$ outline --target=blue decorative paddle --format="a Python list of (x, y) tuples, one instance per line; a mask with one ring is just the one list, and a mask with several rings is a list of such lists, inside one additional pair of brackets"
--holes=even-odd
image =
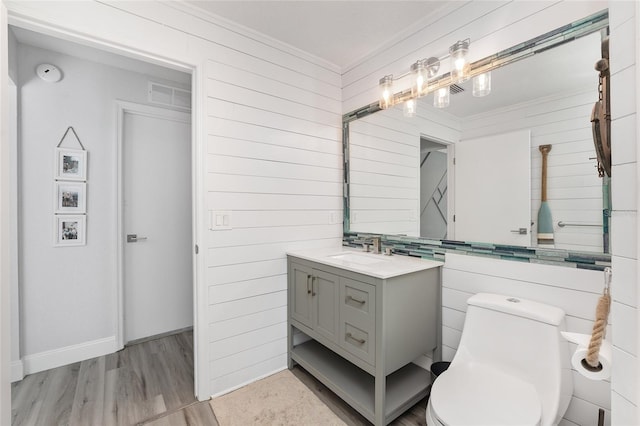
[(538, 214), (538, 232), (537, 237), (539, 246), (554, 247), (553, 221), (551, 211), (547, 201), (547, 156), (552, 147), (551, 145), (540, 145), (539, 149), (542, 155), (542, 179), (541, 183), (542, 187), (541, 192), (541, 205)]

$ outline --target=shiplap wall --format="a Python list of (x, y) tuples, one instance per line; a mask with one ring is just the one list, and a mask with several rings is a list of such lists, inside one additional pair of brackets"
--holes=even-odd
[(640, 129), (637, 114), (640, 103), (638, 89), (640, 82), (638, 63), (640, 59), (640, 3), (636, 1), (612, 1), (609, 6), (611, 39), (610, 64), (611, 68), (612, 158), (612, 199), (611, 238), (613, 278), (612, 294), (614, 299), (612, 305), (614, 357), (614, 368), (612, 378), (612, 423), (618, 425), (640, 425), (639, 395), (640, 373), (638, 366), (639, 321), (638, 310), (638, 285), (640, 281), (637, 264), (639, 243), (637, 220), (638, 196), (638, 176), (637, 161), (639, 152), (637, 145), (640, 138)]
[[(201, 232), (195, 237), (200, 249), (197, 268), (201, 282), (196, 289), (196, 384), (198, 397), (204, 399), (230, 390), (286, 367), (286, 250), (340, 245), (342, 233), (341, 75), (337, 68), (307, 54), (198, 11), (181, 2), (8, 2), (7, 6), (15, 24), (74, 39), (79, 37), (117, 52), (140, 52), (163, 63), (184, 64), (195, 68), (194, 134), (201, 143), (196, 146), (196, 199), (203, 201), (196, 207)], [(231, 211), (231, 230), (207, 231), (209, 214), (213, 210)]]
[[(233, 66), (211, 60), (207, 64), (208, 200), (208, 210), (232, 211), (232, 231), (209, 231), (207, 265), (209, 341), (212, 389), (214, 394), (226, 391), (283, 367), (286, 363), (286, 267), (285, 250), (333, 245), (341, 238), (341, 228), (331, 221), (331, 211), (336, 212), (339, 222), (342, 217), (342, 168), (339, 77), (335, 72), (318, 70), (298, 58), (288, 57), (289, 67), (267, 65), (261, 60), (244, 53), (218, 52), (214, 57), (234, 55)], [(319, 74), (315, 81), (306, 74)]]
[[(469, 297), (480, 292), (503, 294), (527, 299), (559, 307), (565, 311), (567, 331), (590, 334), (593, 323), (593, 317), (598, 299), (602, 293), (603, 273), (598, 271), (579, 270), (539, 264), (522, 263), (447, 253), (443, 274), (442, 294), (443, 304), (443, 359), (448, 360), (452, 359), (458, 346), (462, 331), (467, 307), (466, 302)], [(585, 425), (597, 423), (599, 407), (606, 409), (606, 425), (611, 424), (611, 408), (610, 393), (611, 385), (609, 381), (591, 381), (573, 370), (574, 390), (573, 397), (561, 424), (567, 425)], [(606, 336), (610, 336), (615, 324), (610, 323)], [(576, 349), (576, 345), (570, 344), (571, 354)]]
[[(602, 179), (597, 176), (594, 160), (589, 160), (596, 156), (592, 138), (590, 119), (593, 104), (598, 98), (597, 89), (598, 77), (594, 70), (592, 84), (580, 92), (564, 93), (468, 118), (464, 121), (461, 140), (521, 130), (531, 130), (532, 212), (531, 217), (534, 224), (531, 234), (533, 239), (537, 234), (537, 215), (541, 200), (541, 155), (538, 146), (551, 143), (552, 148), (548, 158), (547, 187), (548, 200), (554, 220), (554, 242), (556, 248), (603, 253), (602, 228)], [(558, 221), (600, 225), (600, 227), (558, 227)], [(595, 44), (595, 51), (600, 48)]]

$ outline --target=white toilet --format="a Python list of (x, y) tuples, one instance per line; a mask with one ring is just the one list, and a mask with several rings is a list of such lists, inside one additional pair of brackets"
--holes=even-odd
[(458, 349), (448, 369), (439, 376), (433, 385), (426, 413), (427, 426), (467, 426), (484, 425), (499, 426), (558, 425), (566, 410), (573, 392), (573, 386), (568, 345), (560, 333), (565, 330), (565, 315), (562, 309), (531, 301), (502, 295), (480, 293), (469, 298), (465, 322)]

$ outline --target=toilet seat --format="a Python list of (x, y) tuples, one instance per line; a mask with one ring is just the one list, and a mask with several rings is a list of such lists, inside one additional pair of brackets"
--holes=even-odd
[(488, 425), (495, 426), (504, 425), (535, 426), (540, 425), (542, 414), (541, 403), (535, 388), (532, 384), (487, 365), (475, 364), (463, 364), (452, 366), (437, 378), (432, 389), (429, 403), (434, 417), (444, 425)]

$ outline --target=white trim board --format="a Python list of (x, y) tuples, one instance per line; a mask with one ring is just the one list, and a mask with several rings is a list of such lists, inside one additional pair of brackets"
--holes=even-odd
[(65, 347), (53, 350), (41, 352), (23, 357), (24, 373), (26, 375), (58, 367), (112, 353), (118, 350), (115, 336), (112, 336), (95, 340)]

